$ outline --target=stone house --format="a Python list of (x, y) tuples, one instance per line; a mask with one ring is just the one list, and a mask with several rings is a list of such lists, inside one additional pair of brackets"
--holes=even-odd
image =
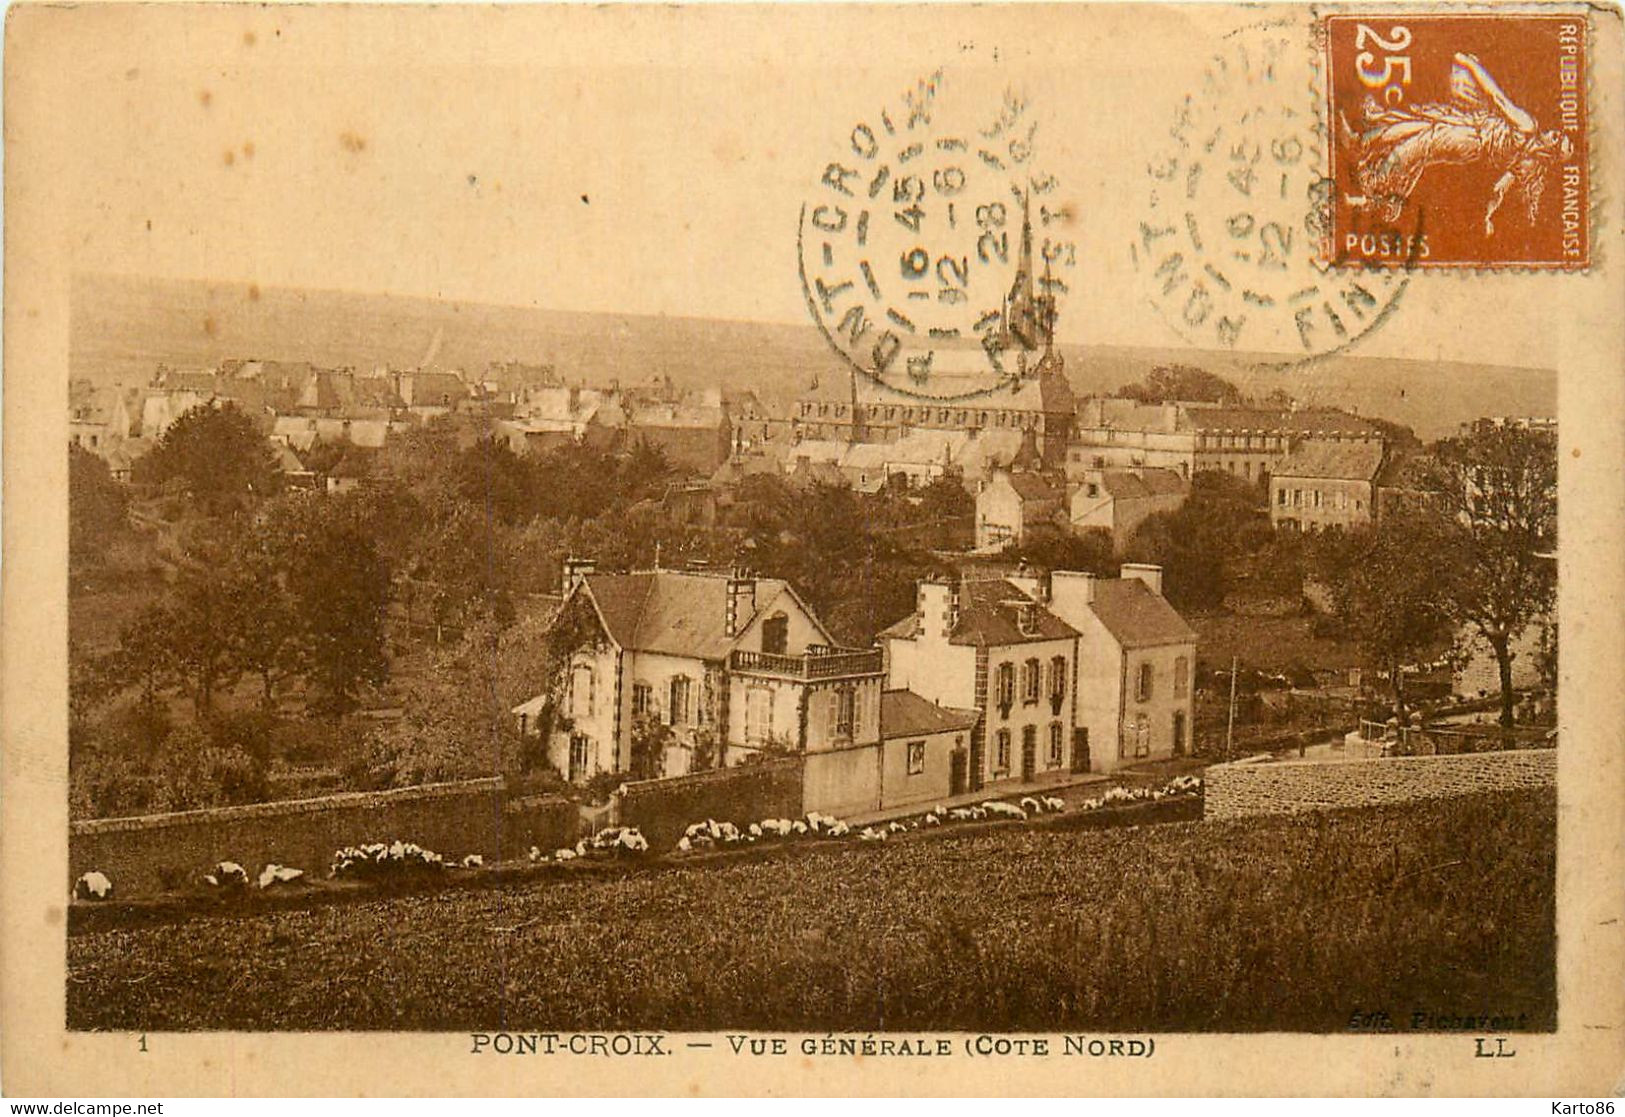
[(964, 765), (970, 737), (981, 717), (977, 710), (939, 706), (907, 690), (885, 690), (882, 695), (881, 717), (882, 747), (880, 798), (884, 807), (934, 804), (952, 795), (955, 763)]
[(1039, 473), (996, 470), (991, 479), (977, 495), (975, 540), (978, 550), (991, 550), (1013, 543), (1018, 545), (1027, 542), (1042, 532), (1055, 530), (1065, 502), (1064, 492)]
[(70, 387), (69, 428), (69, 441), (86, 450), (106, 458), (111, 451), (140, 432), (140, 415), (132, 395), (115, 386), (96, 387), (87, 381), (78, 381)]
[(1278, 465), (1269, 483), (1269, 504), (1272, 525), (1290, 530), (1315, 531), (1331, 528), (1344, 529), (1371, 522), (1373, 517), (1375, 484), (1383, 463), (1383, 446), (1379, 442), (1305, 441)]
[(1111, 533), (1114, 544), (1119, 550), (1125, 546), (1135, 530), (1146, 518), (1155, 513), (1177, 511), (1189, 494), (1189, 482), (1175, 470), (1157, 468), (1087, 470), (1081, 472), (1069, 498), (1070, 523), (1075, 533), (1098, 527)]
[(648, 771), (634, 772), (633, 738), (642, 718), (670, 729), (660, 775), (687, 774), (697, 756), (710, 752), (712, 764), (735, 765), (759, 757), (790, 753), (804, 757), (808, 809), (848, 812), (875, 807), (879, 793), (880, 696), (883, 674), (880, 651), (837, 648), (820, 621), (785, 581), (736, 573), (649, 570), (621, 574), (596, 572), (590, 562), (570, 561), (565, 565), (565, 593), (558, 620), (580, 634), (580, 644), (570, 656), (556, 697), (561, 718), (547, 745), (549, 759), (573, 783), (607, 772), (647, 777)]
[(1335, 408), (1266, 408), (1181, 402), (1145, 403), (1130, 399), (1096, 397), (1080, 403), (1076, 432), (1066, 454), (1068, 480), (1076, 480), (1085, 470), (1145, 467), (1172, 469), (1187, 479), (1200, 470), (1223, 472), (1263, 485), (1300, 442), (1317, 441), (1382, 443), (1382, 432), (1374, 423)]
[[(948, 712), (971, 711), (979, 717), (963, 744), (950, 747), (948, 795), (990, 787), (998, 791), (1088, 771), (1111, 771), (1123, 765), (1178, 756), (1190, 751), (1197, 634), (1162, 597), (1160, 567), (1126, 563), (1117, 579), (1074, 572), (1024, 573), (982, 582), (927, 581), (920, 583), (917, 611), (879, 634), (886, 653), (888, 693), (906, 690)], [(892, 742), (908, 735), (887, 723), (882, 730), (887, 742), (889, 788)]]

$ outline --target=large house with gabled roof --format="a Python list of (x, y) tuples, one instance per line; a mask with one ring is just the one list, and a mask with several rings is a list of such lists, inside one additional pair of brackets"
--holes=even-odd
[[(653, 569), (624, 573), (599, 573), (590, 562), (571, 560), (564, 565), (564, 598), (555, 625), (564, 625), (573, 643), (556, 696), (558, 707), (547, 749), (550, 761), (572, 782), (583, 782), (601, 773), (624, 773), (630, 778), (686, 774), (698, 757), (732, 766), (762, 756), (799, 753), (805, 759), (809, 809), (851, 811), (874, 808), (879, 793), (874, 758), (880, 737), (880, 699), (883, 675), (880, 651), (838, 648), (825, 626), (786, 581), (734, 572)], [(671, 730), (660, 762), (634, 761), (633, 742), (641, 721)]]

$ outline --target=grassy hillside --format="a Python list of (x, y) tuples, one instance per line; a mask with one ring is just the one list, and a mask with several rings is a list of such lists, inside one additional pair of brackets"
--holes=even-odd
[[(685, 386), (752, 387), (779, 404), (795, 397), (814, 376), (845, 373), (812, 325), (592, 313), (445, 301), (396, 295), (268, 288), (245, 284), (82, 275), (73, 282), (69, 374), (107, 383), (145, 384), (160, 361), (179, 367), (203, 367), (228, 357), (284, 358), (367, 368), (382, 364), (412, 367), (429, 358), (441, 366), (481, 370), (490, 359), (553, 362), (564, 376), (596, 383), (640, 381), (660, 373)], [(1200, 351), (1173, 347), (1144, 348), (1062, 345), (1069, 374), (1079, 393), (1104, 394), (1137, 380), (1158, 364), (1180, 362), (1208, 367), (1260, 398), (1278, 387), (1305, 402), (1339, 406), (1413, 426), (1424, 439), (1453, 433), (1459, 423), (1485, 414), (1556, 415), (1556, 377), (1551, 371), (1341, 355), (1282, 369), (1279, 355)]]
[(801, 1030), (1009, 1029), (1341, 1031), (1355, 1010), (1527, 1013), (1531, 1030), (1555, 1027), (1555, 802), (1552, 793), (1509, 793), (1330, 815), (1091, 832), (1023, 830), (714, 868), (650, 872), (625, 879), (413, 896), (338, 907), (76, 936), (68, 941), (68, 1022), (74, 1029), (360, 1029), (509, 1030), (771, 1028)]

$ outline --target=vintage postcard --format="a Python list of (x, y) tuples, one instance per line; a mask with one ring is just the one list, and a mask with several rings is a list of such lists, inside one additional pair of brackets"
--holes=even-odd
[(0, 873), (0, 1067), (11, 1095), (556, 1094), (1092, 1094), (1541, 1095), (1595, 1102), (1625, 1088), (1625, 562), (1625, 38), (1617, 5), (285, 5), (14, 5), (5, 47), (4, 871)]

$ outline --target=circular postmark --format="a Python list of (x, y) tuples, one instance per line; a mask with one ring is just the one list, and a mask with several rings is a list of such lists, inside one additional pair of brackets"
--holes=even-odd
[(1146, 164), (1149, 188), (1131, 246), (1135, 265), (1148, 287), (1148, 298), (1174, 330), (1194, 345), (1241, 353), (1281, 355), (1265, 364), (1292, 364), (1344, 350), (1377, 327), (1393, 311), (1410, 278), (1403, 270), (1342, 272), (1320, 259), (1330, 208), (1331, 184), (1325, 173), (1326, 124), (1318, 111), (1316, 55), (1299, 20), (1254, 25), (1229, 35), (1208, 62), (1200, 88), (1186, 96), (1175, 112), (1166, 143)]
[(893, 389), (938, 399), (962, 399), (991, 391), (1035, 369), (1051, 343), (1058, 305), (1078, 256), (1070, 233), (1074, 210), (1061, 196), (1059, 179), (1037, 166), (1038, 121), (1026, 97), (1012, 90), (978, 97), (965, 81), (954, 88), (941, 70), (917, 81), (896, 103), (852, 124), (840, 150), (828, 161), (800, 212), (797, 244), (799, 273), (809, 312), (832, 348), (851, 368)]

